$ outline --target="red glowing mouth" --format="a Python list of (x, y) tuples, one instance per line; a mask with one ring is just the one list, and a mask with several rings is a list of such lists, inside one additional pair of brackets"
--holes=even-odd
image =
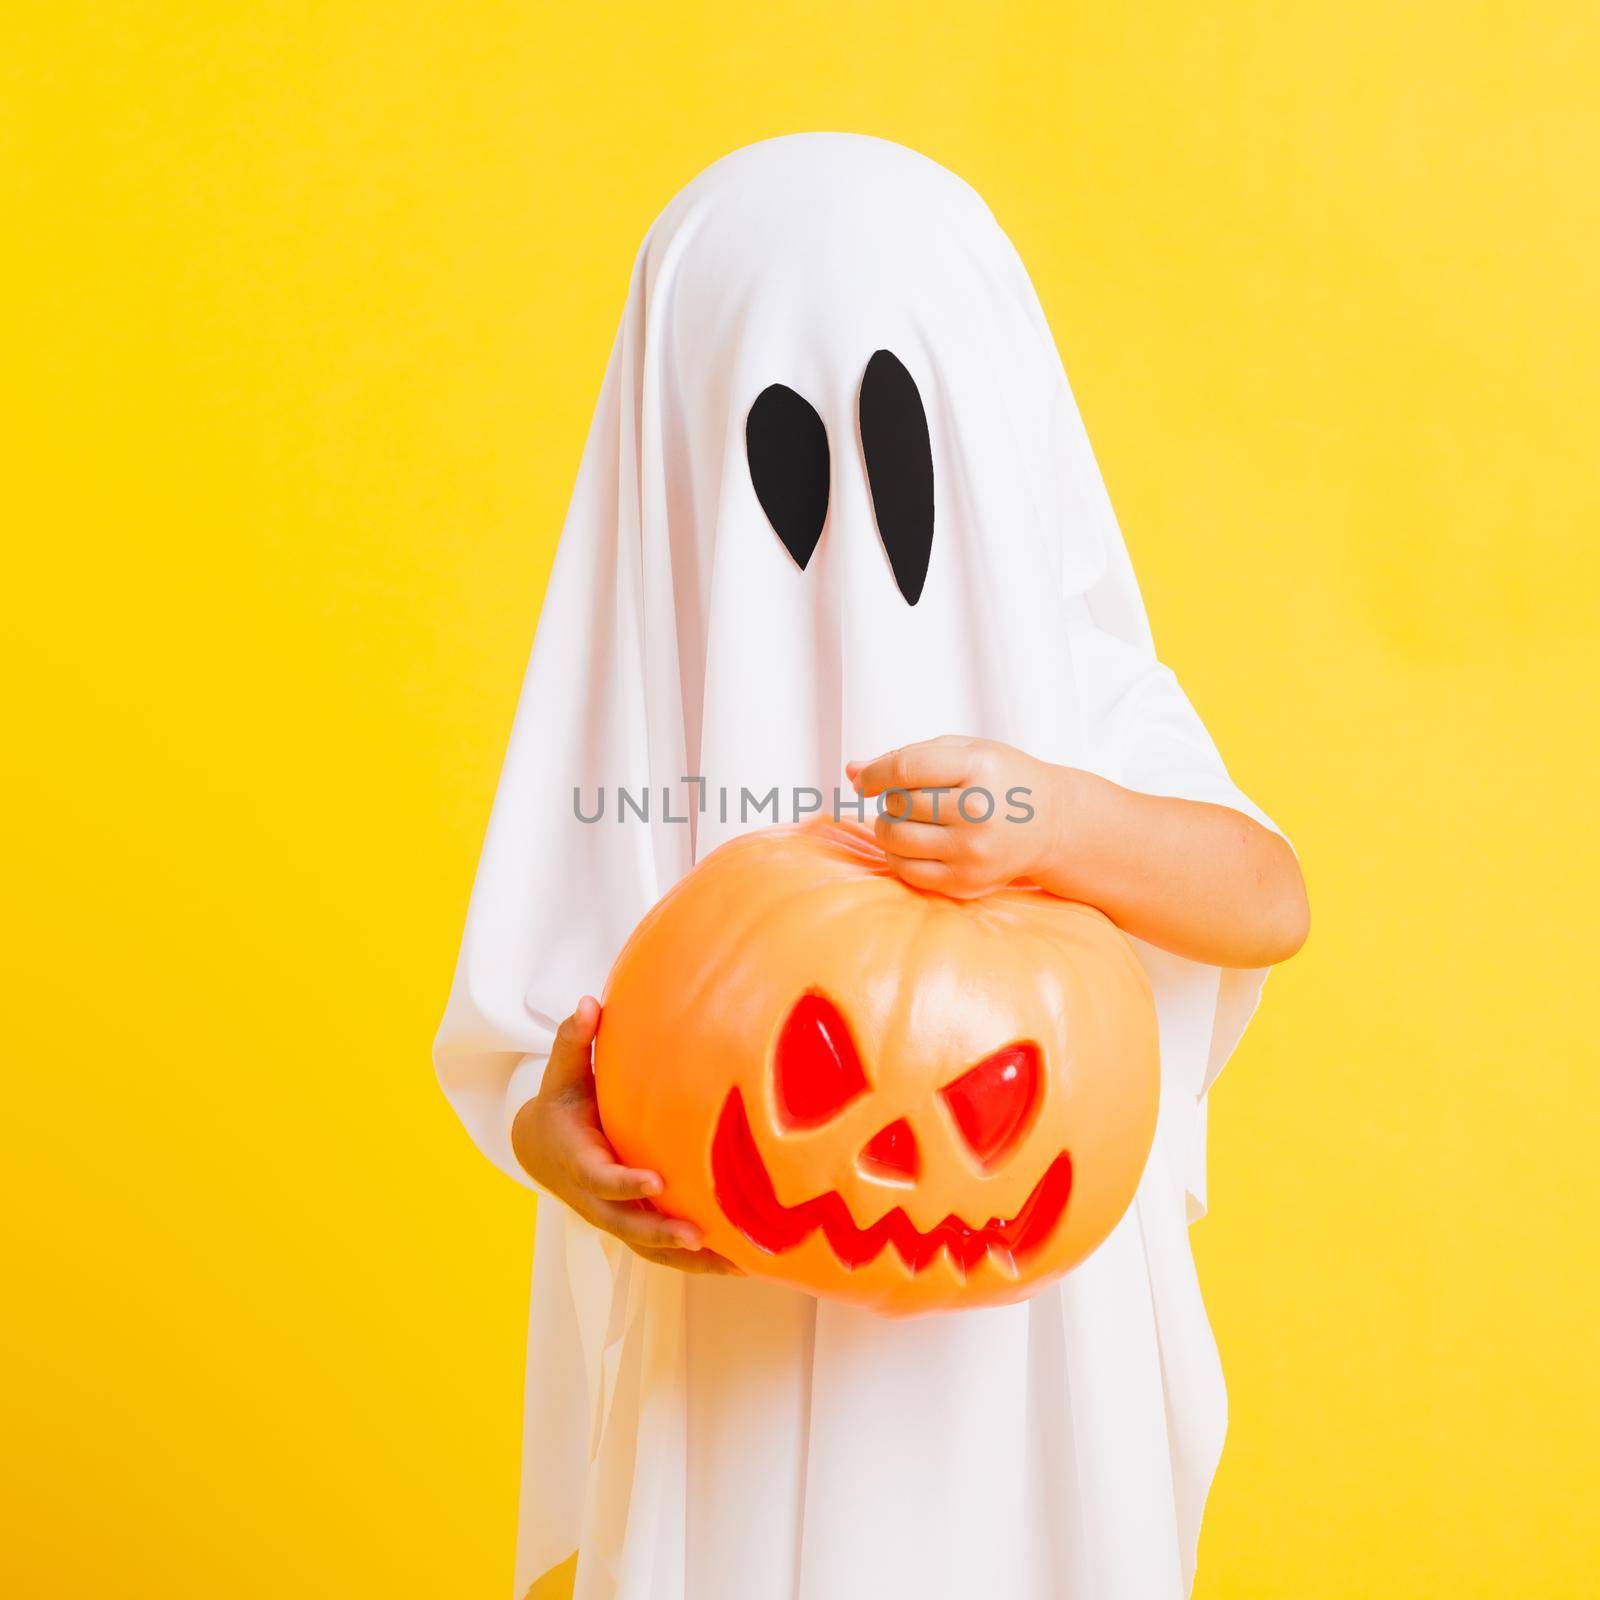
[(1056, 1157), (1015, 1216), (973, 1227), (952, 1214), (926, 1232), (916, 1229), (898, 1206), (867, 1229), (856, 1226), (840, 1194), (833, 1191), (791, 1207), (780, 1204), (755, 1142), (739, 1090), (734, 1089), (725, 1103), (713, 1141), (712, 1168), (715, 1197), (728, 1219), (756, 1246), (775, 1255), (794, 1248), (819, 1227), (841, 1263), (851, 1270), (869, 1263), (891, 1244), (912, 1273), (918, 1272), (945, 1248), (962, 1272), (969, 1272), (991, 1251), (1006, 1264), (1019, 1263), (1045, 1243), (1067, 1204), (1072, 1182), (1071, 1161), (1065, 1152)]

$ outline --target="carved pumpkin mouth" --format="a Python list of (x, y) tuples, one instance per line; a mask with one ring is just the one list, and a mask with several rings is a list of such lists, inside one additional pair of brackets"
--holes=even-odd
[(820, 1228), (840, 1263), (852, 1269), (871, 1263), (890, 1244), (914, 1275), (945, 1249), (962, 1273), (969, 1272), (992, 1252), (1006, 1268), (1020, 1262), (1046, 1242), (1065, 1209), (1072, 1183), (1072, 1163), (1065, 1151), (1056, 1157), (1015, 1215), (973, 1226), (952, 1214), (926, 1232), (917, 1229), (899, 1206), (866, 1229), (856, 1226), (841, 1195), (834, 1190), (790, 1207), (779, 1202), (753, 1135), (740, 1091), (734, 1088), (725, 1102), (712, 1143), (712, 1173), (716, 1200), (729, 1221), (756, 1246), (774, 1255), (790, 1250)]

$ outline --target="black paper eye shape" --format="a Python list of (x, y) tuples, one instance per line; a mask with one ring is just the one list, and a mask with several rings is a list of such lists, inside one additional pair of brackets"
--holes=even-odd
[(828, 507), (830, 458), (826, 429), (816, 410), (799, 393), (775, 383), (761, 392), (748, 413), (746, 428), (747, 459), (754, 491), (773, 529), (799, 567), (804, 570), (820, 539)]
[(913, 376), (890, 351), (878, 350), (870, 359), (862, 381), (858, 409), (861, 441), (878, 529), (897, 584), (907, 603), (914, 606), (922, 593), (931, 554), (934, 520), (934, 489), (930, 436), (925, 412)]

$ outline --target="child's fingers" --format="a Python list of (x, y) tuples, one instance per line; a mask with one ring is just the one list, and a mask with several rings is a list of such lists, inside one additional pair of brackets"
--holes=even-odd
[(652, 1209), (607, 1201), (597, 1201), (592, 1208), (590, 1219), (635, 1249), (674, 1250), (692, 1252), (698, 1248), (703, 1234), (697, 1226), (682, 1219), (668, 1217)]
[(602, 1200), (625, 1201), (647, 1198), (661, 1192), (663, 1180), (653, 1171), (628, 1167), (617, 1162), (613, 1151), (600, 1133), (591, 1130), (570, 1154), (568, 1165), (572, 1177), (589, 1193)]
[(850, 763), (847, 769), (859, 793), (868, 796), (880, 794), (889, 789), (912, 789), (960, 785), (967, 776), (969, 749), (967, 740), (937, 739), (903, 747), (863, 764)]
[(545, 1073), (545, 1080), (561, 1089), (587, 1079), (591, 1066), (591, 1049), (599, 1025), (600, 1005), (590, 996), (583, 996), (571, 1017), (567, 1017), (558, 1027)]
[(741, 1270), (732, 1263), (710, 1251), (656, 1250), (635, 1248), (634, 1253), (643, 1259), (675, 1270), (701, 1274), (742, 1276)]
[(882, 816), (874, 824), (874, 836), (887, 853), (903, 858), (932, 861), (947, 861), (956, 847), (951, 829), (928, 822), (908, 821)]
[(719, 1275), (743, 1275), (737, 1266), (709, 1250), (660, 1250), (632, 1247), (636, 1255), (655, 1264), (686, 1272)]
[(898, 878), (914, 887), (944, 893), (951, 893), (955, 881), (952, 869), (943, 862), (908, 858), (888, 853), (887, 863)]
[(882, 809), (880, 815), (886, 814), (900, 820), (935, 823), (944, 826), (961, 819), (958, 804), (962, 789), (937, 787), (935, 790), (923, 789), (910, 790), (892, 789), (883, 791), (880, 802)]
[(589, 1168), (582, 1180), (587, 1190), (601, 1200), (626, 1201), (651, 1198), (661, 1193), (663, 1184), (659, 1175), (647, 1169), (636, 1169), (614, 1164), (596, 1164)]

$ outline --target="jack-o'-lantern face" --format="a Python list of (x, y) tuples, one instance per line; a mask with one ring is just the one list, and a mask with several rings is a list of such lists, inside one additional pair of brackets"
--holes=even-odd
[[(944, 1249), (965, 1273), (993, 1253), (1004, 1266), (1026, 1261), (1049, 1239), (1066, 1205), (1072, 1182), (1072, 1161), (1066, 1150), (1055, 1155), (1015, 1215), (974, 1222), (952, 1212), (926, 1231), (916, 1227), (898, 1203), (866, 1228), (857, 1224), (837, 1188), (788, 1207), (778, 1200), (752, 1131), (740, 1089), (733, 1088), (724, 1103), (712, 1147), (713, 1189), (721, 1212), (754, 1244), (775, 1256), (792, 1249), (818, 1229), (843, 1266), (856, 1270), (891, 1248), (914, 1276)], [(787, 1132), (819, 1128), (849, 1113), (860, 1099), (869, 1124), (880, 1113), (843, 1016), (827, 996), (809, 991), (796, 1002), (778, 1035), (773, 1060), (777, 1123)], [(1030, 1040), (999, 1050), (936, 1091), (966, 1155), (981, 1175), (1008, 1159), (1039, 1101), (1039, 1047)], [(948, 1141), (949, 1128), (926, 1129), (920, 1141), (911, 1115), (900, 1115), (861, 1143), (854, 1165), (866, 1180), (891, 1187), (912, 1188), (923, 1178), (923, 1141)], [(862, 1122), (857, 1116), (843, 1135), (847, 1146)]]
[(749, 1272), (888, 1312), (1013, 1300), (1075, 1264), (1106, 1236), (1133, 1197), (1153, 1135), (1158, 1082), (1155, 1016), (1147, 979), (1126, 939), (1097, 911), (1021, 887), (965, 903), (910, 888), (892, 875), (869, 832), (849, 825), (817, 823), (752, 833), (718, 849), (683, 879), (643, 921), (617, 961), (607, 986), (595, 1064), (602, 1123), (621, 1160), (662, 1173), (661, 1209), (699, 1223), (710, 1246)]

